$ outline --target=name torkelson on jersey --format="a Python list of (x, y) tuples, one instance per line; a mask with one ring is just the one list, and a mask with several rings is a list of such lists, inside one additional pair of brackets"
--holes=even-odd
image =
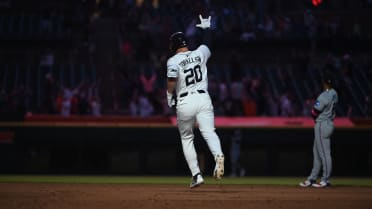
[(177, 94), (184, 93), (182, 92), (201, 90), (207, 91), (208, 86), (207, 73), (207, 68), (206, 63), (211, 54), (209, 48), (205, 45), (200, 45), (197, 49), (193, 51), (181, 52), (176, 54), (168, 60), (167, 65), (168, 70), (167, 75), (169, 77), (177, 78), (177, 85), (176, 90)]

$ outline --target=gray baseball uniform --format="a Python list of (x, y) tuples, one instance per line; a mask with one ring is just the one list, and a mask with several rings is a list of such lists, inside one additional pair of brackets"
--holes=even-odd
[(314, 159), (313, 164), (313, 168), (309, 177), (308, 176), (308, 180), (317, 180), (321, 167), (323, 170), (323, 174), (320, 180), (329, 183), (329, 179), (331, 174), (332, 166), (331, 152), (330, 145), (330, 138), (333, 132), (334, 128), (333, 121), (335, 117), (335, 106), (338, 101), (338, 96), (337, 92), (333, 89), (327, 89), (320, 94), (316, 102), (313, 107), (318, 113), (317, 117), (315, 121), (314, 132), (315, 137), (314, 142), (313, 151)]

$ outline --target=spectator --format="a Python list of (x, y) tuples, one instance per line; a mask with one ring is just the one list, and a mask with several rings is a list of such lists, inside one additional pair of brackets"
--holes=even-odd
[(157, 78), (156, 74), (152, 71), (151, 71), (147, 73), (143, 70), (141, 70), (140, 78), (140, 82), (141, 82), (144, 93), (149, 96), (150, 94), (151, 96), (154, 92), (156, 82)]
[(281, 116), (290, 117), (288, 116), (293, 116), (293, 106), (290, 97), (289, 92), (286, 92), (282, 94), (280, 98), (280, 104)]
[(69, 97), (65, 94), (63, 97), (63, 100), (61, 104), (61, 115), (65, 117), (67, 117), (71, 115), (71, 98)]
[(258, 29), (262, 30), (263, 33), (266, 38), (271, 38), (273, 37), (274, 27), (274, 23), (272, 19), (269, 15), (266, 15), (264, 21), (264, 23), (258, 25)]
[(96, 117), (101, 116), (101, 105), (97, 97), (95, 96), (93, 96), (92, 100), (90, 102), (91, 115), (96, 116)]
[(130, 112), (131, 116), (136, 116), (145, 117), (150, 116), (153, 112), (153, 107), (146, 96), (139, 94), (135, 93), (133, 96), (129, 106), (130, 106)]
[(232, 108), (232, 114), (235, 116), (242, 115), (244, 114), (242, 110), (243, 110), (242, 101), (243, 95), (245, 94), (244, 85), (242, 79), (242, 75), (240, 68), (240, 64), (237, 62), (233, 61), (232, 68), (235, 73), (232, 73), (232, 81), (230, 85), (230, 96), (232, 101), (232, 105), (231, 110)]
[(44, 69), (48, 69), (54, 65), (54, 56), (51, 50), (46, 50), (46, 51), (41, 57), (40, 62), (40, 66), (46, 68)]
[(229, 116), (236, 116), (236, 110), (234, 108), (233, 103), (233, 99), (232, 101), (231, 97), (227, 97), (223, 102), (222, 104), (223, 106), (223, 111), (224, 115)]
[(266, 91), (264, 92), (265, 108), (265, 115), (270, 116), (274, 116), (274, 117), (279, 115), (279, 110), (277, 100), (270, 91)]
[(208, 91), (211, 98), (212, 102), (216, 101), (218, 98), (219, 89), (218, 88), (218, 83), (213, 75), (211, 75), (209, 76)]
[(154, 110), (154, 109), (152, 105), (146, 96), (142, 95), (140, 95), (139, 100), (139, 116), (142, 117), (146, 117), (152, 115), (152, 114)]
[(302, 112), (302, 116), (306, 117), (310, 117), (311, 115), (311, 110), (314, 104), (314, 100), (312, 99), (306, 99), (306, 100), (303, 105)]
[(218, 85), (219, 93), (218, 98), (219, 102), (224, 102), (227, 98), (229, 95), (229, 91), (228, 86), (226, 82), (225, 78), (222, 78)]
[(245, 96), (242, 101), (243, 103), (244, 115), (247, 116), (256, 116), (257, 114), (257, 107), (256, 103), (253, 99), (248, 96)]
[(47, 73), (45, 77), (45, 88), (44, 86), (45, 92), (44, 105), (46, 112), (50, 114), (55, 114), (56, 112), (56, 103), (55, 103), (59, 89), (59, 87), (55, 80), (54, 79), (53, 75), (51, 73)]
[(88, 114), (89, 110), (89, 96), (88, 98), (89, 90), (89, 84), (85, 82), (82, 82), (79, 87), (78, 87), (76, 91), (77, 101), (78, 105), (77, 103), (78, 112), (80, 115), (84, 115)]

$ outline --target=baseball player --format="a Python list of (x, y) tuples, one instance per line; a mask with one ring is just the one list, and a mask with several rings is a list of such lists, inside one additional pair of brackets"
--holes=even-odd
[[(318, 97), (312, 109), (311, 114), (315, 121), (314, 132), (315, 137), (314, 141), (313, 150), (313, 168), (310, 175), (306, 181), (300, 183), (300, 187), (326, 187), (330, 186), (330, 178), (332, 167), (332, 163), (330, 145), (330, 138), (334, 130), (334, 126), (333, 121), (335, 117), (335, 107), (338, 101), (338, 95), (336, 91), (332, 88), (332, 77), (331, 73), (326, 71), (322, 78), (324, 90)], [(319, 183), (316, 183), (320, 171), (322, 167), (323, 174)]]
[[(198, 164), (197, 155), (193, 142), (194, 138), (193, 129), (196, 121), (203, 137), (207, 143), (210, 150), (214, 157), (216, 163), (213, 175), (216, 180), (221, 179), (224, 173), (224, 155), (221, 148), (220, 140), (215, 132), (214, 121), (214, 112), (211, 99), (208, 93), (208, 87), (207, 68), (206, 64), (211, 54), (209, 48), (205, 45), (201, 45), (194, 51), (189, 50), (184, 33), (180, 32), (176, 32), (170, 36), (170, 49), (175, 55), (169, 58), (167, 62), (167, 98), (169, 107), (175, 107), (177, 114), (177, 120), (179, 132), (181, 137), (183, 152), (192, 176), (190, 187), (191, 189), (205, 183)], [(199, 15), (201, 23), (195, 26), (205, 29), (209, 28), (211, 18), (204, 19)]]

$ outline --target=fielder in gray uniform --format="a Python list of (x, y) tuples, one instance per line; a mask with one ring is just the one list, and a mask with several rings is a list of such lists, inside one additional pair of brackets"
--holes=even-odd
[[(300, 187), (325, 187), (330, 186), (330, 181), (329, 179), (331, 174), (332, 168), (331, 150), (330, 145), (331, 136), (334, 130), (334, 126), (333, 121), (335, 117), (335, 107), (338, 101), (338, 95), (336, 91), (332, 88), (332, 74), (329, 72), (325, 72), (323, 76), (323, 84), (324, 90), (318, 97), (312, 109), (311, 113), (315, 121), (314, 132), (315, 137), (314, 141), (313, 150), (313, 168), (310, 175), (306, 181), (300, 183)], [(317, 181), (321, 168), (323, 173), (319, 183), (315, 182)]]

